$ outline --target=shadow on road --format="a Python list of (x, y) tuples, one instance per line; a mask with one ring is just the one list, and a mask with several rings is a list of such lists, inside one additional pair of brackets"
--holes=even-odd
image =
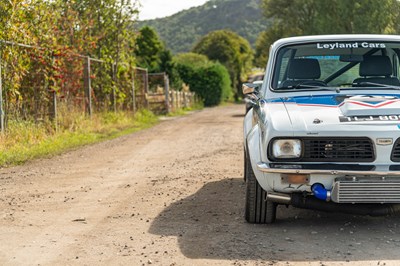
[(234, 118), (241, 118), (245, 117), (245, 113), (241, 114), (235, 114), (231, 116)]
[(210, 258), (230, 260), (269, 260), (292, 261), (333, 261), (396, 260), (400, 259), (400, 243), (399, 216), (385, 217), (374, 217), (333, 214), (290, 208), (279, 206), (277, 223), (270, 225), (254, 225), (246, 223), (243, 218), (244, 198), (244, 184), (241, 178), (234, 178), (206, 184), (196, 193), (167, 207), (153, 222), (150, 229), (150, 233), (160, 235), (177, 236), (182, 253), (189, 258)]

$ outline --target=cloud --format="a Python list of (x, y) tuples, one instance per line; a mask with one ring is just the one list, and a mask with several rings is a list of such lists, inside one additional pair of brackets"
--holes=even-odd
[(190, 7), (198, 6), (202, 5), (209, 0), (140, 0), (141, 6), (139, 16), (139, 20), (144, 20), (157, 18), (169, 16), (174, 14), (185, 9), (192, 8)]

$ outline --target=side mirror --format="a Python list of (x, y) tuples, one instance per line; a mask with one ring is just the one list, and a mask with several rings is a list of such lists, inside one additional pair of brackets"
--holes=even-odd
[(254, 94), (258, 94), (261, 88), (262, 82), (263, 81), (256, 81), (252, 83), (244, 83), (242, 86), (242, 90), (244, 95)]
[(246, 107), (246, 114), (252, 107), (257, 106), (257, 103), (259, 99), (260, 99), (258, 95), (260, 91), (262, 85), (262, 81), (256, 81), (252, 83), (244, 83), (242, 86), (242, 90), (245, 97)]

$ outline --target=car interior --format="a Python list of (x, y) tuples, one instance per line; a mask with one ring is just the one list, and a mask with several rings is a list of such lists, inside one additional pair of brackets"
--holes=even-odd
[(307, 87), (313, 88), (316, 87), (335, 86), (342, 87), (373, 87), (400, 86), (399, 75), (399, 61), (400, 49), (378, 49), (380, 48), (364, 49), (364, 53), (353, 54), (353, 52), (340, 54), (324, 54), (322, 53), (318, 54), (314, 51), (299, 48), (295, 49), (287, 49), (278, 60), (281, 60), (276, 71), (273, 83), (277, 89), (295, 89)]

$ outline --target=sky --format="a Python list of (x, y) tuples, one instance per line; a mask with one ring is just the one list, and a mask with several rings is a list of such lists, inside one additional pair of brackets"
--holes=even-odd
[(139, 20), (144, 20), (164, 17), (169, 16), (185, 9), (188, 9), (192, 7), (202, 5), (209, 0), (140, 0), (141, 6), (143, 7), (140, 7)]

